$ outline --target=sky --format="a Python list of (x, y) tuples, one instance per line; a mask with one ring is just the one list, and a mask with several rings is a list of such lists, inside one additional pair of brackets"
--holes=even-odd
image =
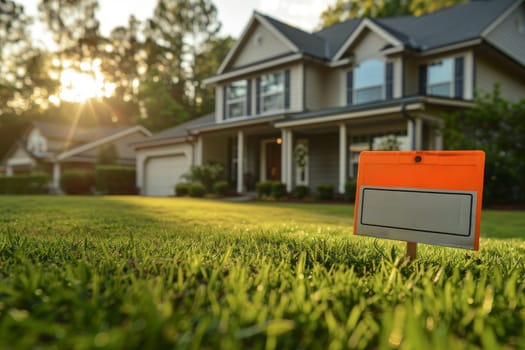
[[(215, 0), (214, 2), (218, 10), (219, 19), (222, 23), (221, 34), (239, 38), (248, 22), (254, 10), (269, 15), (289, 24), (310, 32), (318, 25), (321, 12), (329, 5), (335, 2), (335, 0)], [(98, 17), (101, 23), (102, 34), (107, 35), (114, 27), (127, 24), (129, 15), (133, 14), (142, 21), (152, 15), (156, 0), (99, 0), (100, 7)], [(16, 0), (23, 5), (27, 14), (35, 16), (37, 12), (37, 5), (40, 0)], [(34, 32), (39, 32), (38, 27)]]

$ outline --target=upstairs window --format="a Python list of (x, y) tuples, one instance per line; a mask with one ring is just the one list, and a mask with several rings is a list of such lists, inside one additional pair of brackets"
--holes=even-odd
[(246, 115), (248, 111), (247, 105), (248, 95), (248, 81), (244, 80), (234, 82), (227, 86), (225, 90), (225, 118), (234, 118), (241, 117)]
[(420, 66), (420, 93), (423, 95), (457, 98), (463, 98), (464, 80), (464, 57), (457, 57), (455, 58), (448, 58), (426, 65)]
[(368, 60), (359, 64), (354, 70), (354, 95), (356, 104), (371, 102), (384, 99), (385, 77), (385, 66), (384, 62), (377, 60)]
[(393, 92), (393, 67), (391, 62), (386, 63), (382, 61), (374, 59), (370, 59), (362, 62), (351, 71), (347, 72), (347, 104), (360, 104), (383, 100), (392, 98)]
[(427, 94), (431, 95), (438, 96), (452, 97), (453, 91), (453, 80), (454, 82), (453, 69), (454, 63), (453, 59), (446, 59), (437, 63), (430, 64), (428, 67), (428, 71)]
[(282, 71), (263, 75), (257, 79), (257, 113), (265, 113), (267, 112), (284, 110), (289, 108), (290, 75), (288, 70)]

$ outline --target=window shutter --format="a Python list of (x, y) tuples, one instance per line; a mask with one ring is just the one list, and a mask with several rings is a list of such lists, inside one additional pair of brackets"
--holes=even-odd
[(347, 104), (349, 105), (353, 104), (353, 72), (352, 70), (347, 72), (346, 80), (347, 90)]
[(226, 85), (224, 86), (223, 87), (223, 120), (227, 119), (228, 118), (227, 111), (227, 85)]
[(256, 107), (256, 113), (257, 115), (260, 114), (260, 91), (261, 79), (259, 76), (256, 80), (256, 99), (255, 103)]
[(427, 65), (420, 65), (419, 68), (419, 94), (422, 95), (426, 95), (427, 75)]
[(457, 98), (463, 98), (464, 78), (464, 58), (462, 57), (457, 57), (456, 59), (455, 57), (454, 72), (454, 97)]
[(251, 102), (252, 98), (252, 87), (251, 80), (249, 79), (247, 80), (246, 81), (247, 86), (246, 95), (247, 93), (246, 100), (246, 115), (248, 115), (248, 116), (252, 114)]
[(386, 75), (385, 79), (386, 87), (386, 99), (388, 100), (393, 98), (393, 63), (389, 61), (386, 65)]
[(284, 75), (284, 107), (286, 110), (290, 108), (290, 70), (285, 70)]

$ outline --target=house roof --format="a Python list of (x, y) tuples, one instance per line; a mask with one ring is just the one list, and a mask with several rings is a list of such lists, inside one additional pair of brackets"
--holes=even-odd
[[(424, 51), (467, 41), (474, 39), (482, 38), (483, 32), (503, 14), (513, 4), (522, 0), (473, 0), (467, 3), (454, 6), (421, 16), (407, 16), (373, 19), (366, 19), (376, 25), (409, 48), (419, 51)], [(351, 19), (312, 33), (307, 32), (282, 22), (272, 17), (256, 12), (253, 16), (260, 16), (264, 19), (290, 42), (297, 47), (300, 52), (313, 57), (325, 60), (337, 59), (337, 54), (359, 26), (365, 19)]]
[(48, 151), (52, 153), (57, 153), (70, 150), (82, 144), (90, 143), (95, 141), (123, 131), (130, 128), (129, 126), (97, 126), (91, 127), (68, 125), (45, 121), (40, 121), (36, 120), (32, 122), (34, 128), (38, 129), (43, 136), (48, 140)]
[(134, 143), (134, 147), (139, 147), (152, 144), (170, 139), (176, 139), (183, 138), (189, 136), (191, 130), (196, 129), (203, 126), (211, 124), (215, 122), (215, 116), (212, 112), (212, 114), (208, 114), (181, 124), (177, 126), (164, 130), (142, 141)]

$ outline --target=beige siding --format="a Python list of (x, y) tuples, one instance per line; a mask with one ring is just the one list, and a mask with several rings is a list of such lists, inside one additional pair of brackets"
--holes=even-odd
[(302, 110), (303, 100), (303, 70), (302, 65), (298, 64), (289, 68), (290, 70), (290, 110), (297, 111)]
[(313, 64), (305, 65), (305, 99), (306, 97), (305, 106), (308, 109), (313, 110), (340, 106), (346, 104), (345, 93), (345, 74), (341, 69), (333, 68), (327, 68), (320, 65)]
[(332, 134), (320, 134), (308, 138), (309, 145), (310, 187), (315, 190), (316, 186), (322, 183), (332, 184), (336, 192), (339, 181), (339, 141), (337, 133)]
[(355, 61), (357, 64), (362, 61), (373, 58), (380, 59), (384, 59), (384, 55), (381, 51), (385, 46), (389, 44), (386, 40), (377, 34), (373, 32), (367, 30), (365, 35), (353, 45), (352, 51), (354, 52)]
[(510, 15), (487, 35), (487, 40), (493, 45), (508, 53), (512, 57), (523, 64), (525, 64), (525, 4), (522, 4), (519, 8)]
[(283, 54), (292, 50), (279, 38), (277, 34), (270, 31), (258, 23), (248, 36), (243, 46), (239, 48), (239, 52), (232, 62), (232, 68), (237, 68)]
[(215, 88), (215, 116), (216, 122), (219, 122), (223, 120), (223, 110), (224, 112), (223, 105), (223, 85), (217, 85)]
[(403, 73), (404, 85), (403, 83), (404, 96), (411, 96), (419, 94), (419, 63), (415, 58), (405, 57), (403, 67)]
[(228, 135), (220, 134), (210, 134), (208, 135), (202, 135), (203, 141), (203, 163), (212, 162), (217, 162), (221, 163), (227, 167), (228, 155)]
[(476, 81), (476, 91), (482, 94), (492, 92), (495, 83), (499, 83), (502, 97), (513, 100), (517, 100), (525, 98), (525, 74), (523, 69), (520, 71), (507, 69), (508, 65), (503, 64), (501, 61), (482, 56), (481, 54), (477, 54), (475, 63), (476, 71), (475, 77)]

